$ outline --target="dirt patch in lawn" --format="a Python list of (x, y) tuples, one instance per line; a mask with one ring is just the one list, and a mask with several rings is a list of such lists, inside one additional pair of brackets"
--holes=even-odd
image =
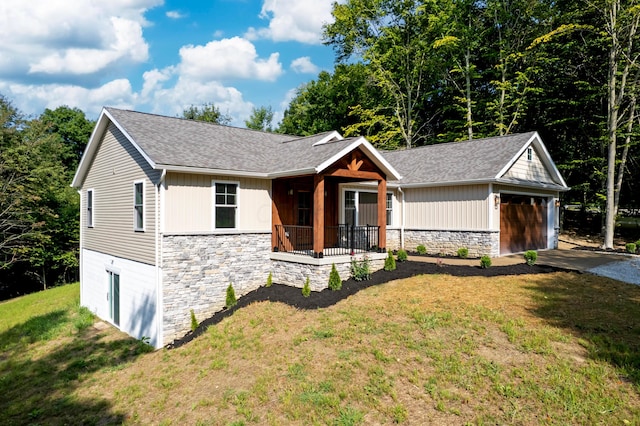
[(343, 282), (341, 291), (333, 291), (328, 288), (320, 292), (312, 292), (309, 297), (304, 297), (300, 288), (275, 283), (270, 287), (261, 287), (239, 298), (236, 306), (219, 312), (207, 319), (203, 320), (195, 331), (189, 333), (182, 338), (175, 340), (166, 346), (170, 349), (180, 347), (205, 332), (208, 327), (218, 323), (238, 310), (253, 303), (265, 301), (280, 302), (299, 309), (317, 309), (331, 306), (363, 289), (392, 281), (425, 274), (444, 274), (459, 277), (491, 277), (517, 275), (550, 273), (560, 271), (560, 269), (549, 266), (520, 264), (482, 268), (478, 266), (454, 265), (441, 265), (424, 262), (407, 261), (397, 263), (397, 269), (393, 271), (379, 271), (372, 274), (369, 280), (357, 281), (351, 278)]

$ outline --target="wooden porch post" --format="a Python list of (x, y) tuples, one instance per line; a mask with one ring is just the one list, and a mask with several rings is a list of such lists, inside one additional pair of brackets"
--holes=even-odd
[(379, 231), (379, 251), (386, 251), (386, 192), (387, 184), (386, 179), (378, 180), (377, 207), (377, 211)]
[(324, 197), (324, 188), (325, 188), (323, 175), (314, 175), (314, 182), (313, 207), (313, 247), (314, 257), (319, 258), (323, 258), (324, 244)]

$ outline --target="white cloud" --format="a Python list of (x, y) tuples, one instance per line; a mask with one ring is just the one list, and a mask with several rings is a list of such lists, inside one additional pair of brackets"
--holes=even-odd
[(297, 73), (302, 73), (315, 74), (319, 72), (320, 68), (311, 62), (310, 57), (306, 56), (302, 57), (296, 59), (292, 61), (290, 67)]
[(31, 2), (0, 2), (0, 76), (8, 76), (17, 81), (23, 81), (31, 73), (54, 77), (94, 74), (123, 62), (138, 63), (148, 59), (148, 46), (142, 35), (142, 28), (148, 24), (144, 17), (145, 10), (163, 3), (162, 0), (118, 0), (107, 2), (97, 2), (90, 0), (48, 0)]
[(231, 79), (255, 79), (267, 81), (275, 81), (283, 72), (278, 53), (272, 53), (267, 60), (259, 58), (254, 45), (248, 40), (238, 37), (210, 42), (203, 46), (195, 46), (191, 45), (185, 46), (180, 49), (181, 64), (179, 66), (181, 76), (200, 81)]
[(184, 14), (183, 14), (178, 11), (167, 11), (166, 14), (167, 17), (171, 19), (181, 19), (186, 17), (188, 15)]
[(317, 44), (321, 43), (322, 26), (333, 20), (331, 13), (333, 0), (317, 0), (311, 1), (289, 0), (265, 0), (259, 17), (270, 21), (268, 27), (258, 28), (250, 28), (244, 36), (250, 40), (266, 38), (275, 41), (296, 41), (311, 44)]
[(174, 87), (165, 88), (157, 87), (146, 102), (154, 113), (172, 116), (181, 115), (185, 108), (191, 105), (201, 105), (213, 102), (222, 113), (231, 115), (233, 119), (233, 124), (237, 125), (241, 124), (240, 117), (248, 117), (252, 110), (253, 104), (244, 100), (242, 93), (233, 87), (227, 87), (215, 81), (205, 82), (196, 81), (180, 77)]
[(126, 79), (117, 79), (93, 89), (89, 89), (75, 85), (49, 84), (44, 85), (0, 84), (0, 92), (5, 93), (15, 100), (15, 105), (22, 111), (31, 115), (40, 114), (46, 108), (54, 109), (61, 105), (81, 108), (89, 117), (96, 118), (104, 105), (130, 109), (136, 104), (137, 96), (133, 91), (130, 82)]

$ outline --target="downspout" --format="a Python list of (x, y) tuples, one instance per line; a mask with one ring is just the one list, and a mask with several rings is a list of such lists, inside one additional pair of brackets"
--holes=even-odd
[(402, 208), (401, 222), (400, 231), (400, 245), (403, 250), (405, 245), (404, 242), (404, 238), (405, 214), (405, 194), (400, 186), (399, 185), (398, 189), (401, 195), (402, 193), (402, 204), (401, 202)]
[(160, 225), (161, 223), (160, 214), (164, 214), (164, 211), (160, 211), (160, 191), (164, 184), (167, 170), (163, 168), (160, 179), (157, 185), (155, 193), (155, 218), (156, 222), (155, 227), (155, 235), (156, 241), (155, 253), (157, 296), (156, 316), (157, 320), (156, 324), (157, 330), (157, 336), (156, 347), (158, 348), (164, 346), (163, 335), (163, 313), (164, 309), (163, 304), (163, 296), (162, 267), (162, 255), (161, 257), (162, 245), (160, 235)]
[(77, 191), (80, 198), (80, 202), (79, 213), (80, 220), (79, 239), (79, 266), (78, 273), (79, 271), (80, 291), (80, 305), (85, 307), (84, 303), (83, 278), (83, 252), (84, 232), (82, 224), (83, 203), (82, 190), (80, 189)]

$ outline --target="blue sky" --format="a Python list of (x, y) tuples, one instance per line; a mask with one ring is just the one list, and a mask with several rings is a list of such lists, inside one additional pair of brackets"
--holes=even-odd
[(103, 105), (174, 116), (178, 115), (188, 106), (213, 102), (223, 112), (232, 116), (234, 125), (243, 126), (253, 107), (272, 106), (278, 122), (296, 87), (315, 78), (321, 70), (333, 70), (333, 50), (321, 43), (322, 24), (331, 20), (331, 0), (211, 0), (207, 1), (147, 0), (112, 0), (106, 3), (87, 0), (33, 0), (29, 2), (0, 1), (0, 92), (26, 115), (38, 115), (45, 109), (65, 105), (81, 108), (90, 118), (97, 118)]

